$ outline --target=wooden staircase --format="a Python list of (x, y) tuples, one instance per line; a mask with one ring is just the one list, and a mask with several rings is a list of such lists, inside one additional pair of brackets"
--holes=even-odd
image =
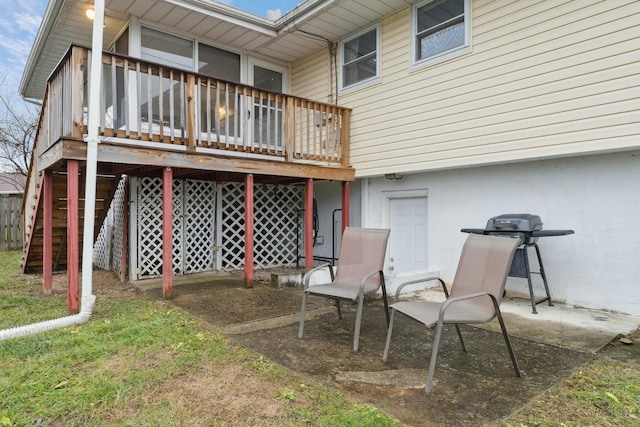
[[(69, 231), (67, 224), (67, 173), (63, 172), (53, 172), (52, 227), (52, 261), (53, 271), (64, 271), (67, 267), (67, 239)], [(43, 182), (43, 175), (41, 175), (36, 194), (33, 200), (25, 202), (25, 209), (30, 209), (32, 213), (25, 221), (27, 228), (24, 254), (22, 261), (22, 268), (24, 273), (41, 273), (43, 269), (44, 211)], [(93, 239), (94, 243), (106, 216), (118, 184), (118, 177), (111, 175), (98, 175), (96, 183), (95, 226)], [(79, 178), (78, 226), (79, 246), (79, 256), (78, 265), (82, 266), (82, 249), (84, 225), (84, 186), (85, 182), (83, 174)]]

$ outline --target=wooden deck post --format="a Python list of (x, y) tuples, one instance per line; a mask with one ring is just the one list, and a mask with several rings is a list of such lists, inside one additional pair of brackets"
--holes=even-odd
[(313, 179), (307, 179), (305, 186), (304, 221), (304, 244), (305, 264), (305, 268), (309, 269), (313, 267)]
[(253, 287), (254, 271), (254, 252), (254, 185), (254, 178), (252, 174), (247, 174), (245, 177), (245, 258), (244, 267), (245, 285), (248, 289)]
[(173, 262), (172, 241), (172, 226), (173, 222), (172, 217), (172, 197), (173, 193), (172, 188), (173, 173), (172, 169), (167, 167), (163, 169), (163, 226), (162, 237), (163, 243), (162, 266), (163, 288), (163, 296), (166, 300), (172, 298), (173, 288), (173, 283), (172, 266)]
[(43, 285), (43, 292), (44, 296), (51, 296), (52, 292), (53, 251), (53, 245), (52, 241), (53, 235), (53, 176), (50, 170), (44, 170), (42, 194), (43, 198)]
[(350, 210), (350, 183), (347, 181), (343, 181), (342, 184), (342, 233), (344, 233), (345, 228), (349, 226)]
[(77, 314), (79, 311), (79, 166), (77, 160), (69, 160), (67, 163), (67, 262), (68, 284), (68, 310), (69, 314)]

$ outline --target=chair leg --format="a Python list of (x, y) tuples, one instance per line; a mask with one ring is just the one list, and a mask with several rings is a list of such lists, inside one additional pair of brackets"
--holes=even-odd
[(391, 310), (390, 319), (388, 327), (388, 331), (384, 350), (383, 357), (383, 362), (387, 362), (388, 355), (390, 344), (395, 317), (396, 311), (393, 307)]
[(428, 375), (426, 383), (425, 391), (428, 396), (431, 392), (433, 378), (436, 365), (437, 355), (443, 326), (442, 323), (437, 323), (435, 336), (434, 339)]
[(360, 295), (358, 301), (358, 305), (356, 319), (354, 337), (353, 351), (356, 352), (358, 351), (360, 330), (362, 315), (363, 307), (364, 295)]
[(502, 317), (499, 308), (497, 308), (496, 312), (502, 331), (510, 356), (512, 362), (515, 370), (516, 377), (521, 378), (521, 374), (518, 362), (514, 353), (509, 336), (506, 330), (506, 326), (505, 325)]
[(467, 350), (463, 340), (461, 332), (458, 324), (454, 324), (459, 338), (461, 344), (462, 350), (466, 352)]
[(383, 299), (386, 317), (387, 322), (387, 326), (389, 327), (390, 321), (389, 307), (385, 284), (384, 280), (384, 276), (382, 272), (380, 273), (381, 279), (382, 291), (383, 295)]
[(303, 297), (301, 311), (301, 318), (299, 326), (298, 338), (300, 339), (303, 337), (304, 325), (306, 309), (308, 294), (307, 292), (303, 292)]
[(334, 300), (336, 304), (337, 311), (338, 317), (339, 319), (343, 319), (341, 309), (340, 300), (336, 298)]

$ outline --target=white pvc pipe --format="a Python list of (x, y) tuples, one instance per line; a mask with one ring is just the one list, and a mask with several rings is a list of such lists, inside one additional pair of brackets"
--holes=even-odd
[(93, 25), (93, 33), (90, 78), (88, 120), (87, 153), (85, 196), (82, 275), (81, 302), (81, 310), (78, 314), (23, 326), (0, 330), (0, 341), (15, 338), (27, 336), (49, 330), (66, 327), (86, 322), (91, 316), (95, 297), (92, 293), (93, 252), (93, 233), (95, 221), (95, 211), (97, 164), (99, 118), (102, 75), (102, 53), (104, 10), (104, 0), (95, 0), (94, 5), (95, 15)]
[(11, 328), (3, 330), (0, 330), (0, 341), (16, 338), (23, 337), (50, 330), (67, 327), (86, 322), (90, 317), (92, 313), (92, 309), (95, 299), (95, 295), (90, 295), (88, 299), (83, 295), (81, 309), (79, 314), (54, 319), (28, 325)]
[(102, 56), (104, 9), (104, 0), (95, 0), (94, 5), (95, 16), (93, 26), (93, 33), (91, 63), (91, 75), (89, 91), (88, 126), (85, 195), (85, 207), (83, 239), (82, 274), (81, 305), (83, 306), (96, 297), (92, 293), (93, 253), (93, 239), (95, 223), (95, 210), (97, 171), (97, 158), (99, 137), (100, 113), (100, 97), (102, 82)]

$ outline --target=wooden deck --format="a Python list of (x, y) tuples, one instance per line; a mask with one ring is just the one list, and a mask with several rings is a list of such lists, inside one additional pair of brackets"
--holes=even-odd
[[(100, 95), (100, 141), (98, 151), (99, 188), (96, 215), (96, 236), (108, 207), (109, 199), (121, 175), (136, 176), (163, 176), (163, 170), (171, 169), (173, 177), (228, 182), (243, 182), (249, 174), (255, 183), (287, 184), (323, 180), (347, 182), (355, 180), (355, 170), (349, 166), (349, 109), (229, 82), (112, 53), (102, 52), (103, 82), (100, 94), (88, 93), (91, 50), (72, 45), (49, 79), (44, 97), (23, 204), (26, 249), (22, 268), (40, 270), (43, 264), (43, 217), (42, 176), (51, 175), (52, 194), (51, 209), (55, 210), (53, 226), (53, 267), (65, 268), (69, 192), (68, 164), (79, 165), (79, 208), (83, 208), (84, 170), (87, 153), (86, 142), (89, 96)], [(82, 243), (82, 216), (78, 238)]]

